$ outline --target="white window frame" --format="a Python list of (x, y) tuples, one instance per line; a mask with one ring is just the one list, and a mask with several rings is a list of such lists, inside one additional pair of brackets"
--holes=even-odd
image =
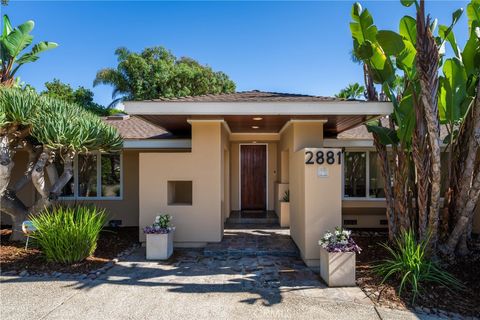
[(88, 153), (91, 154), (96, 155), (97, 163), (97, 196), (92, 197), (78, 196), (79, 188), (78, 157), (78, 153), (74, 159), (74, 169), (73, 167), (74, 175), (74, 196), (64, 196), (59, 197), (59, 200), (82, 200), (86, 201), (91, 200), (123, 200), (123, 153), (121, 152), (119, 153), (120, 157), (120, 195), (113, 197), (107, 197), (101, 196), (101, 190), (102, 185), (101, 178), (101, 155), (105, 155), (109, 153), (103, 153), (99, 151), (93, 151)]
[[(370, 153), (376, 151), (368, 149), (346, 149), (342, 154), (342, 200), (349, 201), (349, 200), (354, 201), (385, 201), (386, 199), (385, 197), (381, 198), (373, 197), (370, 196)], [(366, 191), (364, 197), (345, 197), (345, 167), (346, 163), (345, 160), (345, 152), (361, 152), (366, 154)]]

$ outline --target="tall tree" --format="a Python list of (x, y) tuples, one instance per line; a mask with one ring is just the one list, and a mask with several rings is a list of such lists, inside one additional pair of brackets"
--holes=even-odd
[[(466, 252), (466, 241), (468, 230), (480, 192), (480, 166), (478, 154), (480, 130), (480, 114), (478, 101), (480, 64), (480, 0), (473, 0), (468, 4), (467, 13), (469, 20), (469, 39), (463, 51), (457, 45), (453, 29), (462, 14), (462, 9), (454, 11), (450, 25), (437, 25), (425, 12), (425, 1), (401, 0), (405, 7), (416, 6), (416, 19), (407, 15), (400, 20), (399, 33), (388, 30), (378, 30), (368, 10), (363, 10), (358, 3), (353, 6), (351, 29), (354, 45), (354, 54), (364, 63), (366, 76), (381, 86), (394, 108), (389, 127), (383, 127), (376, 123), (371, 123), (367, 126), (374, 136), (380, 155), (387, 145), (391, 145), (393, 154), (393, 166), (382, 168), (386, 181), (393, 177), (394, 192), (389, 194), (386, 189), (387, 202), (394, 203), (394, 212), (390, 211), (389, 228), (391, 234), (407, 228), (414, 228), (421, 238), (431, 237), (432, 249), (442, 242), (440, 249), (447, 254)], [(449, 183), (443, 214), (440, 215), (441, 166), (440, 155), (440, 123), (448, 126), (450, 133), (447, 141), (451, 152), (448, 163)], [(445, 58), (444, 43), (450, 43), (455, 57)], [(398, 86), (398, 74), (403, 76)], [(443, 70), (443, 75), (439, 76), (439, 70)]]
[(53, 81), (45, 83), (46, 90), (41, 93), (41, 95), (47, 96), (59, 99), (71, 103), (75, 103), (89, 111), (94, 113), (100, 116), (106, 116), (119, 111), (120, 110), (106, 108), (103, 106), (94, 102), (93, 99), (94, 95), (92, 91), (88, 89), (81, 86), (75, 89), (69, 84), (64, 83), (57, 79), (54, 79)]
[(2, 33), (0, 37), (0, 55), (1, 71), (0, 84), (3, 85), (10, 86), (14, 84), (16, 73), (21, 66), (27, 63), (33, 62), (39, 59), (39, 54), (44, 51), (58, 47), (57, 43), (44, 41), (35, 44), (31, 49), (31, 51), (20, 55), (33, 41), (33, 37), (30, 33), (34, 28), (34, 23), (31, 19), (15, 28), (13, 28), (7, 15), (4, 15)]
[(101, 84), (113, 86), (111, 107), (124, 100), (144, 100), (162, 98), (167, 98), (208, 94), (230, 93), (235, 91), (235, 85), (224, 72), (214, 72), (209, 66), (205, 66), (190, 58), (176, 58), (173, 54), (163, 47), (145, 48), (141, 53), (130, 52), (127, 48), (120, 48), (115, 51), (118, 62), (117, 68), (107, 68), (99, 70), (94, 81), (94, 86)]
[(342, 89), (339, 93), (335, 95), (335, 97), (345, 99), (359, 99), (364, 97), (365, 93), (365, 87), (363, 86), (358, 83), (353, 83), (355, 84), (349, 84), (346, 88)]
[[(122, 141), (115, 128), (106, 124), (98, 117), (78, 106), (55, 98), (40, 96), (33, 91), (14, 88), (0, 87), (0, 181), (1, 211), (11, 216), (13, 221), (13, 227), (12, 240), (22, 240), (21, 225), (28, 215), (37, 213), (54, 202), (73, 175), (73, 161), (76, 154), (81, 153), (87, 153), (92, 150), (107, 151), (118, 151), (121, 147)], [(17, 181), (11, 181), (13, 168), (15, 164), (15, 155), (20, 149), (28, 153), (28, 161), (23, 175)], [(36, 201), (31, 207), (26, 206), (16, 194), (31, 181), (37, 193)], [(58, 171), (54, 163), (55, 159), (63, 163), (62, 171)]]

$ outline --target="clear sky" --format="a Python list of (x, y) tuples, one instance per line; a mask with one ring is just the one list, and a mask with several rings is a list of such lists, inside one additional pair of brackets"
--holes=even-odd
[[(68, 1), (37, 1), (31, 2), (10, 0), (10, 4), (0, 9), (9, 16), (14, 26), (30, 19), (35, 21), (34, 42), (42, 40), (55, 41), (60, 45), (57, 49), (43, 53), (41, 58), (33, 64), (25, 65), (19, 74), (22, 80), (42, 91), (44, 82), (57, 78), (76, 87), (80, 85), (91, 88), (96, 73), (100, 68), (116, 66), (115, 49), (121, 45), (137, 52), (145, 47), (160, 45), (169, 49), (177, 56), (188, 56), (228, 74), (236, 83), (239, 91), (256, 89), (260, 90), (319, 95), (333, 95), (349, 83), (362, 81), (362, 69), (349, 60), (352, 43), (349, 29), (350, 11), (353, 1), (283, 2), (185, 2), (181, 1), (171, 2), (150, 1), (146, 2), (106, 1), (102, 2)], [(399, 1), (361, 1), (362, 5), (370, 10), (379, 29), (398, 29), (398, 21), (404, 14), (414, 15), (414, 9), (402, 7)], [(450, 24), (452, 11), (460, 7), (465, 8), (467, 1), (427, 1), (427, 10), (443, 24)], [(93, 89), (97, 103), (108, 104), (111, 100), (111, 87), (101, 85)], [(462, 48), (467, 36), (467, 21), (465, 13), (456, 28), (456, 34)]]

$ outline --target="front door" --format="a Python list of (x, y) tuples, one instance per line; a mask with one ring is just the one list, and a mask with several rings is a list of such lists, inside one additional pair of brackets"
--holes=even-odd
[(240, 145), (241, 190), (241, 210), (266, 210), (266, 196), (267, 160), (267, 145)]

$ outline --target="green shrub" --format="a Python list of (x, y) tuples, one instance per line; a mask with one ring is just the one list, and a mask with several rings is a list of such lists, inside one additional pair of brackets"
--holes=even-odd
[(418, 294), (422, 291), (424, 283), (436, 283), (445, 286), (450, 290), (463, 288), (463, 285), (452, 275), (448, 272), (444, 270), (434, 261), (427, 255), (427, 249), (429, 237), (421, 241), (416, 240), (414, 232), (410, 230), (402, 233), (395, 241), (395, 245), (393, 248), (385, 244), (381, 245), (390, 253), (390, 258), (383, 261), (374, 267), (375, 271), (384, 277), (382, 283), (393, 276), (400, 281), (399, 290), (399, 295), (401, 295), (403, 289), (408, 286), (413, 292), (412, 303)]
[(100, 210), (92, 206), (66, 207), (59, 206), (51, 209), (47, 209), (31, 219), (36, 229), (32, 237), (36, 239), (47, 260), (67, 264), (81, 261), (93, 254), (96, 248), (99, 234), (107, 220), (107, 217), (104, 210)]

